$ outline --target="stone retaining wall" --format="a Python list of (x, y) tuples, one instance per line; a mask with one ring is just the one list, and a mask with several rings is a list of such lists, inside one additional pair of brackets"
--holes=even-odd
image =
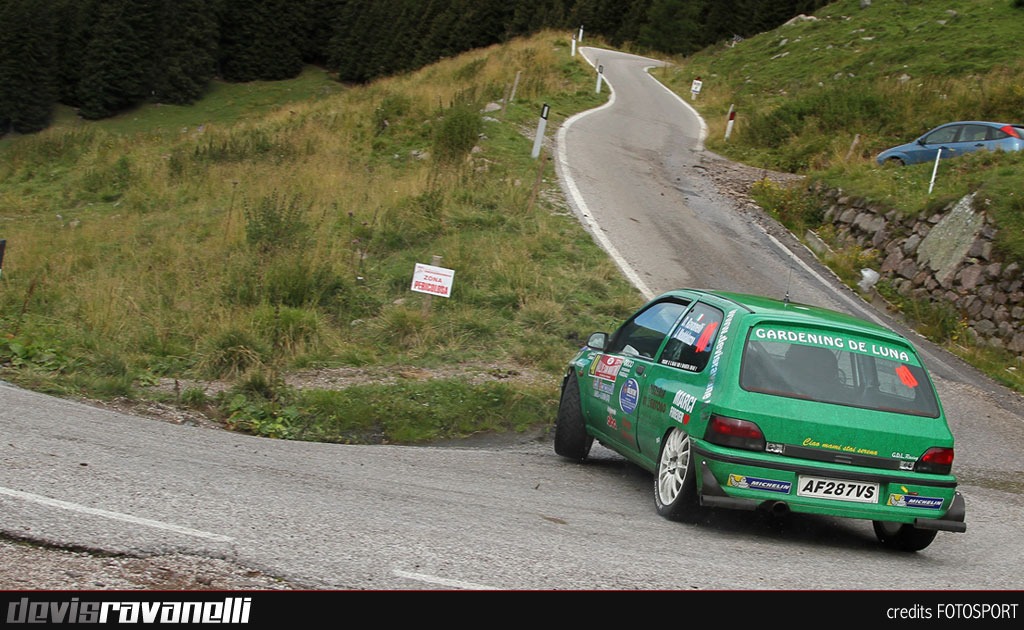
[(902, 218), (897, 211), (859, 197), (846, 195), (842, 190), (812, 184), (811, 191), (821, 196), (826, 206), (824, 221), (835, 228), (839, 245), (853, 244), (878, 250), (882, 263), (879, 273), (883, 279), (888, 279), (901, 295), (949, 303), (957, 310), (978, 343), (1009, 350), (1019, 354), (1024, 353), (1024, 273), (1017, 263), (1004, 264), (992, 250), (996, 229), (985, 212), (975, 210), (973, 193), (927, 218)]

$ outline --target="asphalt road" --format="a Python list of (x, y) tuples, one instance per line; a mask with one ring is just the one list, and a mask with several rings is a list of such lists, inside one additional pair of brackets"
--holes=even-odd
[[(888, 588), (905, 589), (1023, 588), (1020, 523), (1024, 513), (1024, 424), (1019, 400), (937, 349), (925, 349), (957, 441), (956, 465), (968, 506), (966, 534), (941, 533), (929, 549), (913, 555), (888, 552), (877, 546), (869, 522), (802, 516), (772, 524), (751, 513), (708, 511), (700, 522), (680, 525), (654, 514), (650, 475), (598, 447), (588, 464), (578, 465), (557, 458), (546, 443), (530, 442), (478, 449), (332, 445), (278, 441), (131, 417), (0, 385), (0, 532), (63, 545), (132, 553), (183, 552), (224, 558), (309, 586), (341, 588)], [(577, 211), (584, 212), (649, 292), (694, 285), (783, 296), (787, 285), (794, 300), (850, 311), (862, 308), (830, 284), (823, 272), (808, 272), (760, 229), (753, 217), (736, 212), (701, 176), (698, 119), (642, 70), (650, 62), (626, 55), (583, 49), (600, 60), (617, 94), (612, 106), (574, 120), (560, 138), (560, 169)]]

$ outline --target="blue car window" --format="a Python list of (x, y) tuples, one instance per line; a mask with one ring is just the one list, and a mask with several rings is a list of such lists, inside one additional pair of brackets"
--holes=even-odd
[(924, 140), (926, 144), (937, 144), (954, 142), (958, 133), (962, 126), (956, 125), (944, 127), (933, 132), (926, 136)]
[(990, 127), (979, 125), (964, 125), (959, 142), (979, 142), (989, 140), (989, 135)]

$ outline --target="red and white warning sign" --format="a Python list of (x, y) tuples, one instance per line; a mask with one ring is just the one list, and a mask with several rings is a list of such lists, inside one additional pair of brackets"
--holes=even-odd
[(413, 291), (446, 298), (450, 297), (453, 282), (454, 270), (440, 267), (417, 263), (415, 266), (411, 289)]

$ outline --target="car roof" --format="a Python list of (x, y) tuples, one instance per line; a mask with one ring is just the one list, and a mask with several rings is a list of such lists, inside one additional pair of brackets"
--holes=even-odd
[(982, 121), (970, 120), (968, 121), (956, 121), (942, 124), (932, 129), (936, 129), (952, 125), (977, 124), (991, 126), (1020, 126), (1020, 123), (1008, 123), (992, 121)]
[(852, 331), (908, 342), (903, 336), (887, 328), (847, 314), (824, 308), (757, 295), (697, 289), (682, 289), (677, 291), (672, 291), (665, 294), (680, 297), (693, 298), (695, 293), (697, 298), (715, 298), (719, 301), (731, 302), (743, 308), (750, 314), (794, 323), (815, 324), (841, 328)]

